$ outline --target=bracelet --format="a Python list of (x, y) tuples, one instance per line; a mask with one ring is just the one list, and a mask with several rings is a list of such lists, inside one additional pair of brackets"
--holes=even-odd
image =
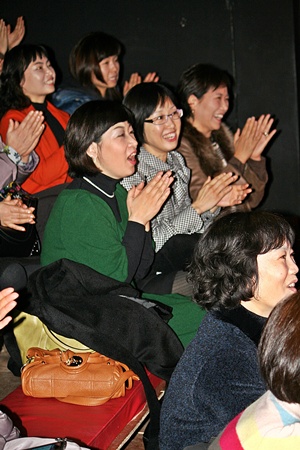
[(10, 154), (10, 149), (9, 145), (5, 145), (2, 150), (2, 152), (8, 155)]

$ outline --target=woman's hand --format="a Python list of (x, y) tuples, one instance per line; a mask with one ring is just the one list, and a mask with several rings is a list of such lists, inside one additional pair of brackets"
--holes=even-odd
[(25, 227), (19, 225), (27, 223), (34, 224), (35, 222), (35, 217), (33, 213), (35, 207), (28, 207), (19, 199), (13, 199), (13, 201), (9, 195), (0, 204), (0, 222), (2, 226), (8, 227), (17, 230), (21, 231), (25, 231)]
[(123, 95), (125, 96), (130, 89), (136, 85), (141, 83), (144, 82), (156, 82), (160, 79), (159, 78), (156, 74), (156, 72), (149, 72), (145, 77), (143, 81), (142, 78), (136, 71), (136, 73), (132, 73), (128, 81), (125, 81), (123, 89)]
[(167, 173), (159, 172), (145, 187), (143, 182), (136, 186), (133, 186), (128, 193), (127, 201), (127, 205), (129, 217), (128, 221), (133, 221), (145, 225), (147, 232), (150, 228), (150, 221), (159, 211), (170, 194), (170, 186), (174, 179), (170, 170)]
[(222, 173), (214, 178), (208, 177), (202, 187), (199, 191), (196, 199), (191, 205), (199, 215), (206, 211), (211, 210), (217, 206), (221, 200), (225, 195), (230, 193), (234, 186), (229, 186), (233, 183), (238, 179), (238, 175), (233, 175), (230, 171), (229, 173)]
[(159, 80), (159, 76), (155, 73), (157, 72), (149, 72), (145, 77), (143, 81), (144, 82), (158, 82)]
[(142, 79), (140, 75), (136, 72), (137, 73), (132, 73), (128, 81), (125, 81), (123, 89), (123, 95), (125, 96), (130, 89), (136, 85), (141, 83)]
[(44, 119), (42, 112), (38, 111), (30, 111), (26, 116), (21, 123), (10, 119), (6, 138), (6, 144), (10, 146), (16, 150), (19, 154), (23, 162), (27, 162), (30, 154), (36, 147), (45, 127), (43, 123)]
[(3, 329), (12, 319), (13, 318), (9, 316), (5, 316), (15, 307), (17, 303), (15, 300), (18, 298), (19, 294), (13, 291), (15, 290), (11, 287), (10, 287), (0, 291), (0, 329)]
[(249, 184), (243, 184), (239, 185), (235, 184), (233, 185), (232, 186), (232, 190), (228, 193), (221, 199), (217, 205), (217, 206), (224, 207), (232, 206), (236, 205), (241, 204), (246, 197), (246, 196), (252, 192), (252, 188), (249, 188)]
[(243, 128), (242, 133), (239, 128), (234, 135), (234, 145), (235, 151), (234, 156), (240, 161), (245, 164), (251, 156), (255, 147), (257, 144), (261, 136), (257, 132), (258, 123), (253, 116), (247, 119), (247, 120)]
[(276, 128), (270, 132), (272, 126), (274, 121), (270, 114), (265, 115), (261, 115), (257, 122), (257, 131), (258, 141), (251, 155), (252, 160), (261, 161), (261, 155), (266, 146), (273, 137), (277, 131)]
[(9, 50), (18, 45), (22, 40), (25, 34), (25, 27), (24, 20), (22, 16), (21, 16), (17, 18), (17, 20), (16, 25), (13, 31), (11, 33), (11, 26), (7, 25), (8, 44), (8, 48)]
[(1, 52), (4, 56), (6, 54), (8, 47), (8, 38), (6, 25), (3, 19), (0, 19), (0, 54)]

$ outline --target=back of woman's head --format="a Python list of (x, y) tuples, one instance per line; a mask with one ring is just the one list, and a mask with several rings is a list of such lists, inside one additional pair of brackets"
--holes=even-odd
[(181, 76), (178, 87), (178, 93), (181, 104), (187, 118), (193, 114), (188, 103), (188, 100), (191, 95), (195, 95), (199, 99), (211, 89), (216, 89), (221, 86), (226, 86), (230, 92), (232, 88), (233, 81), (230, 75), (225, 71), (209, 64), (202, 64), (198, 63), (188, 68)]
[(132, 124), (133, 120), (131, 112), (124, 106), (118, 102), (96, 100), (84, 104), (77, 109), (71, 116), (68, 123), (65, 134), (65, 139), (64, 144), (66, 159), (69, 165), (69, 175), (72, 177), (79, 177), (85, 175), (92, 175), (98, 173), (99, 169), (95, 165), (90, 157), (86, 153), (89, 146), (94, 142), (99, 143), (103, 134), (111, 127), (117, 123), (127, 121)]
[(176, 107), (177, 105), (177, 100), (175, 95), (169, 88), (162, 84), (153, 82), (145, 82), (137, 85), (130, 89), (123, 100), (123, 104), (133, 113), (135, 120), (135, 135), (140, 145), (144, 143), (144, 121), (155, 111), (158, 106), (162, 106), (169, 97)]
[(294, 232), (286, 220), (279, 215), (264, 211), (253, 211), (251, 212), (239, 212), (225, 215), (214, 221), (200, 237), (195, 249), (192, 263), (190, 267), (189, 278), (193, 284), (195, 301), (208, 310), (219, 310), (223, 308), (236, 308), (242, 300), (246, 301), (253, 297), (258, 281), (257, 256), (281, 247), (286, 241), (292, 246), (294, 242)]
[(275, 396), (280, 400), (290, 403), (300, 403), (300, 325), (300, 293), (299, 291), (290, 297), (278, 303), (274, 308), (269, 317), (261, 338), (259, 346), (259, 358), (262, 376), (265, 380), (268, 387)]
[(48, 53), (45, 47), (40, 45), (28, 44), (25, 44), (16, 46), (6, 53), (4, 60), (0, 86), (0, 96), (1, 100), (0, 107), (0, 118), (10, 109), (22, 109), (26, 107), (30, 104), (30, 100), (23, 92), (21, 85), (24, 75), (25, 70), (27, 69), (30, 63), (34, 61), (39, 57), (46, 56), (48, 59)]
[(94, 74), (99, 81), (104, 82), (99, 63), (104, 59), (111, 56), (120, 56), (122, 49), (122, 44), (114, 37), (102, 32), (93, 32), (81, 38), (71, 51), (69, 59), (69, 66), (72, 76), (78, 81), (81, 86), (96, 89), (92, 82), (92, 74)]

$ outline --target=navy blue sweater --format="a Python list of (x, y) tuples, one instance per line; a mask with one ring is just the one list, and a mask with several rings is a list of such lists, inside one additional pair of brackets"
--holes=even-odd
[(208, 313), (202, 321), (196, 336), (186, 349), (173, 374), (163, 402), (161, 414), (160, 450), (181, 450), (185, 447), (200, 442), (207, 442), (219, 433), (229, 421), (265, 392), (265, 386), (260, 375), (257, 357), (257, 344), (266, 319), (252, 313), (241, 306), (235, 310), (221, 313)]

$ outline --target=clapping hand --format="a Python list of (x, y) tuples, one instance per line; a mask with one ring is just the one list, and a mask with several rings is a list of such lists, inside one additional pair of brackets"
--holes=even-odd
[(0, 293), (0, 329), (3, 329), (12, 319), (12, 317), (6, 315), (16, 306), (17, 302), (15, 300), (18, 298), (19, 294), (11, 287), (1, 290)]
[(6, 137), (6, 144), (10, 146), (16, 150), (19, 154), (23, 162), (27, 162), (30, 154), (36, 147), (45, 127), (43, 123), (44, 117), (41, 111), (30, 111), (26, 116), (21, 123), (12, 119), (9, 120), (9, 124)]
[(141, 83), (144, 82), (156, 82), (160, 79), (159, 78), (156, 73), (157, 72), (150, 72), (146, 75), (144, 79), (136, 72), (132, 73), (128, 81), (125, 81), (123, 91), (123, 95), (125, 96), (130, 89), (136, 85)]
[(22, 18), (21, 16), (17, 18), (16, 25), (13, 31), (11, 31), (11, 27), (8, 23), (7, 27), (8, 43), (8, 48), (9, 50), (18, 45), (22, 40), (25, 34), (25, 26), (23, 16)]

